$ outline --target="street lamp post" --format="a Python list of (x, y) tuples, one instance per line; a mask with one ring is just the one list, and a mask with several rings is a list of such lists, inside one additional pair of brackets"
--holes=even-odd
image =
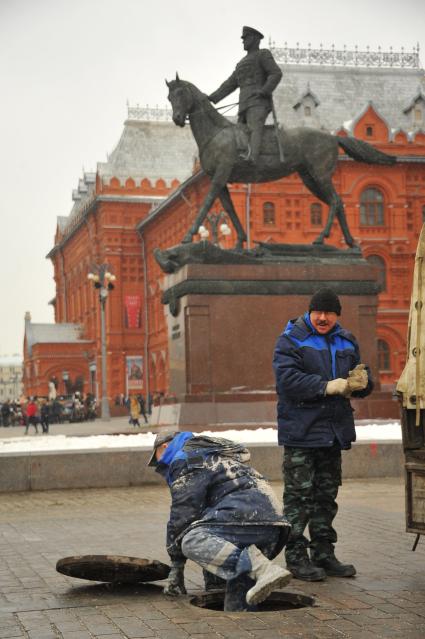
[(101, 316), (101, 357), (102, 379), (101, 419), (105, 421), (110, 421), (110, 414), (109, 403), (107, 395), (107, 374), (106, 333), (105, 308), (107, 299), (110, 291), (114, 289), (114, 284), (116, 277), (110, 271), (109, 264), (93, 265), (93, 272), (90, 272), (87, 277), (93, 282), (95, 288), (99, 290), (99, 296)]
[[(218, 233), (220, 231), (222, 235), (227, 236), (231, 234), (231, 230), (227, 223), (227, 219), (225, 211), (221, 211), (217, 213), (211, 212), (206, 217), (206, 221), (208, 221), (212, 234), (212, 242), (215, 246), (219, 246), (219, 242)], [(203, 225), (201, 225), (198, 230), (198, 232), (202, 240), (206, 240), (209, 236), (209, 230)]]

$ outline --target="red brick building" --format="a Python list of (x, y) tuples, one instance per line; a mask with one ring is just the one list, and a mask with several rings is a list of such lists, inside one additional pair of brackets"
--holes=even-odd
[[(160, 301), (163, 275), (153, 257), (153, 248), (167, 248), (180, 242), (208, 189), (207, 177), (196, 171), (196, 150), (188, 126), (181, 131), (170, 122), (168, 112), (130, 109), (120, 141), (106, 163), (99, 163), (95, 174), (85, 174), (73, 196), (74, 204), (69, 217), (59, 217), (54, 246), (48, 256), (53, 262), (56, 288), (54, 325), (34, 325), (27, 316), (24, 351), (24, 381), (27, 394), (47, 394), (48, 379), (56, 378), (61, 392), (77, 383), (87, 391), (97, 392), (100, 387), (100, 312), (97, 294), (87, 277), (94, 264), (108, 263), (117, 280), (107, 302), (108, 395), (112, 398), (132, 390), (168, 392), (168, 339), (163, 306)], [(275, 97), (279, 120), (286, 126), (313, 126), (343, 135), (352, 134), (399, 158), (396, 166), (380, 167), (356, 163), (342, 154), (333, 181), (344, 202), (351, 232), (368, 260), (379, 267), (382, 282), (377, 321), (380, 377), (384, 387), (392, 386), (403, 368), (414, 256), (418, 235), (425, 217), (425, 81), (416, 50), (411, 54), (274, 49), (275, 58), (281, 63), (284, 76)], [(237, 211), (248, 232), (251, 247), (255, 241), (295, 243), (310, 243), (319, 233), (326, 219), (327, 207), (318, 201), (295, 175), (275, 182), (257, 185), (232, 185), (231, 192)], [(127, 367), (136, 360), (143, 367), (143, 380), (129, 385)], [(334, 225), (329, 243), (344, 247), (340, 229)], [(231, 246), (236, 238), (233, 234), (220, 240), (223, 246)]]

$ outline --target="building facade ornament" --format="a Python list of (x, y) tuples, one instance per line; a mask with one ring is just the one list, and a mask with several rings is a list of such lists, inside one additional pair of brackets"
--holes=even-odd
[(128, 120), (147, 121), (172, 121), (172, 113), (171, 109), (167, 108), (159, 108), (157, 104), (155, 107), (151, 107), (148, 105), (141, 107), (139, 105), (133, 106), (127, 104), (128, 112)]
[(379, 46), (377, 51), (372, 51), (367, 46), (365, 51), (359, 50), (357, 46), (352, 50), (345, 48), (337, 50), (333, 44), (330, 49), (324, 49), (321, 44), (319, 49), (313, 49), (309, 43), (306, 49), (301, 47), (297, 44), (295, 48), (287, 46), (287, 42), (282, 49), (270, 41), (270, 47), (274, 57), (278, 63), (285, 65), (293, 64), (302, 65), (345, 66), (350, 67), (405, 68), (420, 69), (419, 50), (419, 43), (411, 52), (407, 51), (402, 47), (400, 52), (396, 52), (390, 47), (389, 51), (383, 51)]

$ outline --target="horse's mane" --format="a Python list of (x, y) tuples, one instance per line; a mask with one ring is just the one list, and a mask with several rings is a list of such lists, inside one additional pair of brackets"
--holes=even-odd
[(217, 110), (211, 103), (207, 95), (200, 90), (200, 89), (190, 82), (179, 79), (180, 80), (173, 80), (170, 84), (170, 88), (174, 88), (176, 86), (182, 85), (189, 89), (198, 105), (198, 110), (201, 106), (208, 114), (208, 115), (214, 123), (219, 126), (234, 126), (224, 115), (220, 114)]

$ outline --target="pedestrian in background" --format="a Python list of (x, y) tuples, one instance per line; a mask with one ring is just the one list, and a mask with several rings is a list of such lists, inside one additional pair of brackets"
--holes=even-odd
[(137, 397), (139, 404), (140, 408), (140, 412), (143, 417), (146, 424), (148, 423), (147, 414), (146, 416), (145, 401), (144, 396), (140, 394), (139, 393)]
[(1, 413), (2, 423), (3, 427), (9, 427), (10, 424), (9, 424), (11, 412), (10, 404), (9, 400), (7, 400), (2, 404), (1, 409)]
[(138, 400), (136, 396), (132, 395), (129, 400), (130, 404), (129, 410), (130, 412), (130, 416), (129, 423), (136, 427), (136, 426), (140, 427), (139, 416), (140, 418), (140, 405)]
[(28, 403), (26, 409), (26, 418), (25, 434), (28, 434), (28, 430), (30, 425), (34, 426), (36, 432), (38, 435), (38, 420), (39, 422), (38, 413), (38, 406), (35, 398), (31, 398)]
[(49, 430), (50, 410), (50, 404), (47, 400), (43, 400), (43, 401), (40, 408), (40, 420), (43, 434), (48, 434)]

